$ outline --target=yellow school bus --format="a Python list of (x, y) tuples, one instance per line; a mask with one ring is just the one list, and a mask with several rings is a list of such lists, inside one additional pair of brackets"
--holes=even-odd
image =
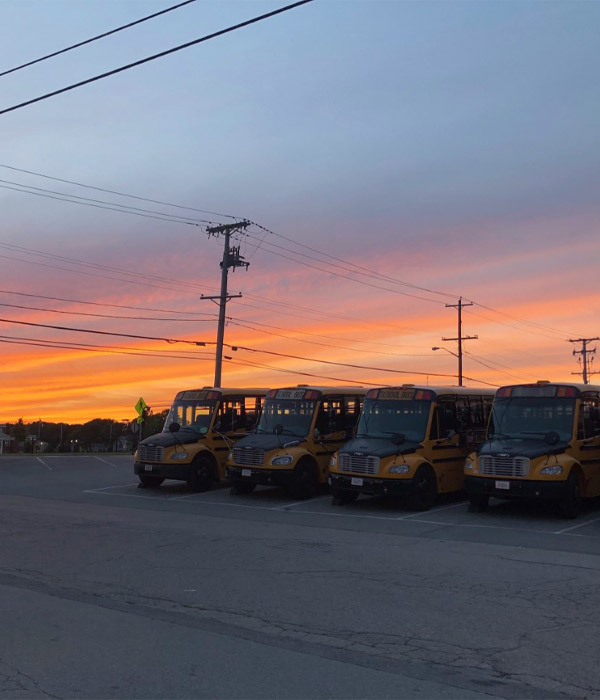
[(405, 384), (399, 387), (385, 387), (369, 390), (366, 395), (355, 438), (346, 443), (330, 461), (330, 474), (333, 505), (342, 505), (355, 501), (360, 494), (407, 498), (410, 506), (417, 510), (427, 510), (432, 506), (438, 494), (462, 490), (464, 481), (463, 472), (465, 458), (485, 436), (485, 430), (494, 394), (494, 390), (458, 387), (434, 387)]
[(486, 441), (465, 462), (466, 488), (471, 510), (477, 511), (486, 510), (491, 496), (503, 499), (531, 499), (556, 501), (562, 517), (573, 518), (580, 512), (582, 498), (592, 498), (600, 495), (600, 386), (570, 383), (555, 383), (547, 381), (501, 387), (496, 393)]
[(330, 387), (299, 385), (269, 391), (266, 396), (262, 414), (255, 433), (240, 440), (229, 454), (226, 472), (227, 476), (232, 482), (232, 494), (249, 493), (259, 484), (285, 487), (293, 497), (302, 499), (311, 496), (319, 484), (327, 483), (329, 458), (348, 438), (357, 422), (365, 390), (360, 387)]
[(181, 391), (176, 396), (166, 419), (162, 432), (141, 441), (135, 454), (134, 473), (138, 476), (141, 487), (151, 488), (160, 486), (165, 479), (183, 480), (195, 491), (206, 491), (215, 482), (223, 478), (226, 457), (233, 444), (255, 428), (259, 418), (266, 389), (242, 389), (206, 387), (199, 389)]

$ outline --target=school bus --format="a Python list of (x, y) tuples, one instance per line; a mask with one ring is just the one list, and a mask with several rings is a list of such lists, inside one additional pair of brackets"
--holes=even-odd
[(327, 482), (329, 458), (350, 436), (357, 421), (365, 391), (360, 387), (332, 387), (297, 385), (299, 386), (268, 390), (260, 420), (254, 434), (247, 436), (238, 442), (230, 453), (227, 464), (226, 475), (232, 482), (232, 494), (249, 493), (259, 484), (284, 487), (293, 497), (301, 499), (309, 497), (314, 494), (318, 486)]
[(341, 447), (330, 463), (330, 474), (333, 505), (342, 505), (355, 501), (360, 494), (405, 498), (413, 509), (422, 511), (431, 508), (438, 494), (462, 490), (464, 482), (463, 470), (465, 458), (479, 442), (483, 441), (494, 394), (494, 390), (457, 387), (404, 385), (397, 387), (383, 387), (367, 391), (358, 426), (356, 436)]
[(205, 491), (224, 476), (224, 468), (227, 454), (233, 444), (256, 427), (267, 389), (242, 389), (205, 387), (201, 389), (180, 391), (176, 396), (164, 424), (163, 431), (141, 441), (135, 454), (134, 473), (138, 476), (141, 488), (158, 488), (165, 479), (184, 480), (195, 491)]
[(570, 383), (555, 383), (543, 380), (536, 383), (503, 386), (496, 392), (486, 440), (465, 462), (465, 482), (471, 511), (486, 510), (491, 496), (503, 499), (531, 499), (555, 501), (563, 518), (575, 518), (579, 514), (582, 499), (600, 496), (600, 386)]

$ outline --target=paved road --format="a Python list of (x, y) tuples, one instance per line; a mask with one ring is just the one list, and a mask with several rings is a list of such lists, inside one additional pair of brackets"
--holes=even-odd
[(599, 630), (600, 508), (589, 508), (578, 521), (560, 521), (551, 508), (496, 502), (488, 513), (472, 514), (461, 499), (443, 501), (426, 514), (416, 514), (367, 497), (342, 508), (333, 507), (327, 494), (297, 504), (269, 488), (232, 498), (225, 487), (195, 495), (178, 482), (167, 482), (158, 490), (137, 489), (130, 456), (4, 456), (0, 458), (0, 698), (600, 698)]

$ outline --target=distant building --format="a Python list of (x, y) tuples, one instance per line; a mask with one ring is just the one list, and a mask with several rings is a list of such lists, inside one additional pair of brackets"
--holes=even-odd
[(3, 425), (5, 426), (0, 426), (0, 455), (5, 451), (5, 443), (7, 447), (14, 439), (2, 430), (7, 426)]

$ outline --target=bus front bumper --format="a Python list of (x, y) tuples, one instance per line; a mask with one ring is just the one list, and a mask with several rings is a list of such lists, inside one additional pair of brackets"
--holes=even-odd
[(354, 476), (332, 472), (330, 475), (330, 480), (332, 490), (339, 490), (356, 492), (376, 496), (403, 496), (410, 492), (413, 485), (413, 479), (384, 479), (361, 476)]
[(134, 473), (137, 475), (143, 475), (161, 478), (179, 480), (188, 480), (191, 463), (179, 464), (172, 464), (144, 462), (134, 462)]
[(289, 484), (293, 477), (293, 470), (276, 470), (252, 467), (248, 467), (226, 466), (226, 478), (232, 481), (250, 483), (259, 485), (278, 486), (285, 486)]
[(504, 499), (522, 498), (535, 500), (556, 501), (561, 499), (566, 491), (566, 481), (543, 481), (508, 479), (488, 477), (465, 476), (465, 489), (468, 496), (491, 496)]

